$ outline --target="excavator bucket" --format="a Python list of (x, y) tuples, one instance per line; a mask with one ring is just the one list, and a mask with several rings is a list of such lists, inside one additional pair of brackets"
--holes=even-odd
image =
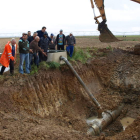
[[(102, 42), (115, 42), (120, 41), (120, 40), (116, 38), (108, 28), (106, 24), (103, 24), (105, 25), (101, 28), (102, 27), (98, 27), (100, 32), (99, 40)], [(99, 26), (100, 26), (100, 25), (99, 24)]]

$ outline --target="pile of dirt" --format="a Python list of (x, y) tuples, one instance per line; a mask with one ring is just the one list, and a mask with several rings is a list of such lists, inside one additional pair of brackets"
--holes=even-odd
[[(99, 140), (101, 136), (88, 136), (87, 133), (88, 127), (86, 123), (86, 119), (94, 115), (97, 115), (97, 111), (96, 107), (83, 88), (68, 67), (65, 65), (56, 70), (52, 69), (47, 70), (42, 68), (37, 74), (25, 76), (18, 74), (12, 77), (7, 76), (7, 75), (0, 80), (0, 120), (0, 139), (4, 140), (6, 139), (13, 140), (17, 139), (52, 140), (56, 139), (63, 140), (69, 139), (76, 140), (82, 139), (89, 140)], [(109, 110), (113, 110), (123, 103), (125, 104), (123, 111), (119, 118), (106, 129), (104, 130), (104, 134), (107, 140), (130, 140), (139, 139), (140, 135), (139, 130), (140, 130), (139, 115), (140, 110), (139, 106), (140, 101), (139, 86), (140, 85), (139, 76), (140, 69), (139, 62), (139, 56), (132, 54), (131, 51), (126, 51), (118, 49), (107, 51), (106, 49), (98, 50), (108, 55), (101, 57), (95, 57), (89, 60), (86, 64), (78, 63), (74, 66), (75, 69), (101, 105), (104, 111)], [(124, 116), (129, 116), (135, 118), (135, 122), (126, 129), (126, 131), (123, 131), (120, 121)]]

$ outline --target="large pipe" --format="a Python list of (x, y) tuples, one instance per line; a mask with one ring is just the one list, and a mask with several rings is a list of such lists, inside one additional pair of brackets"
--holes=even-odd
[(89, 90), (80, 77), (69, 62), (65, 57), (60, 56), (60, 60), (63, 60), (69, 67), (77, 78), (80, 83), (88, 94), (96, 106), (97, 106), (98, 110), (98, 119), (97, 117), (95, 118), (91, 121), (90, 121), (89, 125), (91, 126), (88, 131), (87, 133), (91, 135), (95, 135), (95, 136), (100, 134), (102, 131), (103, 130), (117, 118), (121, 112), (124, 106), (125, 105), (121, 105), (120, 108), (119, 106), (117, 110), (111, 111), (102, 112), (102, 111), (101, 107), (99, 103), (95, 98), (92, 93), (91, 94)]
[(98, 111), (98, 118), (102, 118), (102, 111), (101, 106), (97, 100), (96, 100), (94, 96), (89, 90), (83, 81), (78, 74), (74, 69), (67, 59), (65, 57), (61, 56), (60, 55), (60, 60), (63, 60), (69, 67), (80, 83), (88, 94), (89, 96), (97, 107)]
[(118, 109), (113, 111), (107, 111), (102, 113), (103, 117), (104, 118), (98, 119), (100, 118), (94, 119), (93, 120), (93, 121), (88, 124), (91, 126), (88, 131), (87, 134), (97, 136), (110, 124), (118, 117), (122, 110), (124, 106), (125, 105), (120, 105), (122, 106), (118, 107)]

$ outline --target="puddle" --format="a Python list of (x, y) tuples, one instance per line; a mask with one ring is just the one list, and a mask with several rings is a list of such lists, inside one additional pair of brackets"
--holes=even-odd
[[(3, 72), (5, 72), (9, 71), (10, 68), (8, 67), (6, 67), (5, 71)], [(0, 71), (1, 69), (2, 65), (1, 67), (0, 65)]]
[(120, 121), (123, 127), (123, 130), (125, 130), (127, 126), (128, 127), (131, 123), (132, 124), (135, 119), (128, 117), (123, 118), (121, 121)]

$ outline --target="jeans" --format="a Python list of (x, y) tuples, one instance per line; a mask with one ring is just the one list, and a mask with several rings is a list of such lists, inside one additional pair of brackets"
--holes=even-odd
[(57, 50), (64, 50), (64, 45), (57, 45)]
[[(13, 62), (10, 58), (10, 65), (9, 63), (10, 67), (10, 74), (14, 74), (14, 60)], [(2, 66), (0, 73), (0, 75), (3, 75), (4, 70), (5, 72), (6, 67), (4, 66)]]
[(20, 53), (20, 62), (19, 71), (22, 75), (24, 73), (23, 68), (24, 60), (25, 62), (25, 70), (28, 75), (30, 73), (29, 66), (29, 53), (26, 54)]
[(66, 51), (70, 54), (70, 57), (72, 57), (74, 49), (74, 46), (70, 45), (66, 47)]
[(34, 56), (34, 61), (35, 65), (37, 65), (38, 67), (39, 63), (39, 55), (36, 53), (30, 53), (29, 56), (29, 61), (30, 65), (29, 63), (29, 69), (31, 70), (32, 59)]

